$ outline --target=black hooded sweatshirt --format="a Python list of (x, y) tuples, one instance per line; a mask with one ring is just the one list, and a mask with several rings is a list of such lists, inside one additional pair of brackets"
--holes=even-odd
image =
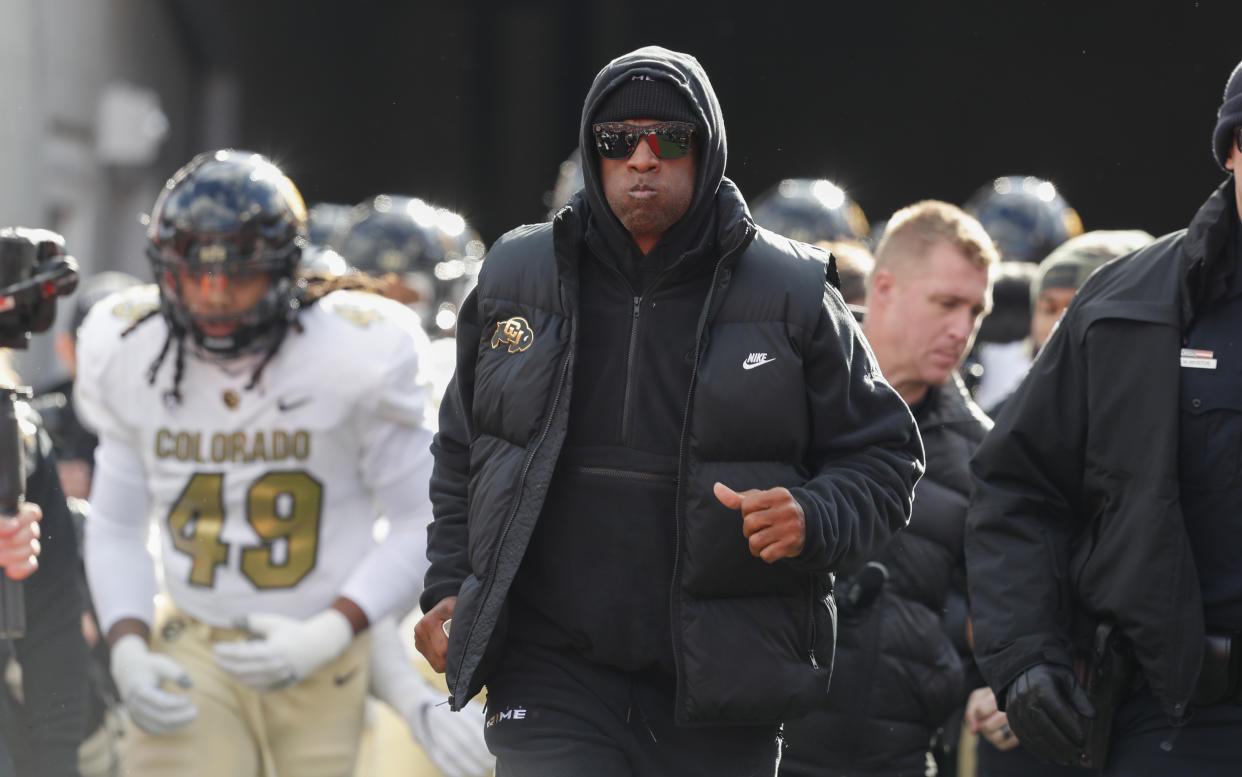
[[(668, 603), (673, 567), (676, 478), (685, 399), (690, 389), (697, 322), (708, 294), (718, 253), (716, 201), (725, 166), (726, 142), (719, 107), (697, 62), (654, 46), (635, 52), (635, 64), (599, 81), (585, 101), (581, 127), (585, 190), (570, 204), (585, 213), (586, 234), (578, 246), (582, 319), (566, 441), (544, 508), (514, 584), (512, 638), (578, 650), (592, 660), (627, 670), (655, 668), (673, 674)], [(638, 75), (666, 80), (685, 93), (686, 101), (699, 116), (693, 145), (698, 164), (695, 192), (687, 212), (645, 256), (605, 200), (592, 134), (593, 117), (609, 92)], [(666, 59), (700, 77), (690, 79), (659, 61)], [(664, 119), (660, 116), (632, 116), (636, 119)]]

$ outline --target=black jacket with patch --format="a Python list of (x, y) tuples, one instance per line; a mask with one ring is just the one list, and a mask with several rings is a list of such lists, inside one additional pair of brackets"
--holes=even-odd
[[(603, 202), (595, 170), (586, 173), (587, 189), (550, 223), (516, 229), (495, 243), (459, 321), (457, 374), (443, 402), (432, 485), (435, 519), (430, 529), (424, 610), (447, 596), (458, 596), (449, 645), (447, 674), (455, 708), (477, 693), (508, 637), (512, 599), (556, 595), (563, 601), (543, 608), (587, 644), (577, 646), (594, 659), (625, 666), (632, 661), (666, 661), (677, 682), (677, 719), (684, 723), (774, 723), (806, 710), (825, 694), (831, 669), (835, 627), (829, 571), (870, 553), (908, 520), (910, 492), (922, 469), (922, 447), (909, 411), (881, 377), (849, 311), (826, 281), (825, 254), (755, 227), (736, 188), (722, 175), (724, 141), (719, 109), (697, 62), (651, 47), (620, 59), (599, 74), (583, 115), (626, 72), (644, 72), (681, 84), (703, 115), (698, 187), (689, 211), (646, 260), (661, 262), (649, 291), (617, 297), (630, 240)], [(806, 514), (807, 541), (800, 557), (769, 565), (750, 555), (738, 512), (723, 508), (711, 491), (716, 480), (737, 489), (788, 487)], [(642, 632), (615, 652), (606, 629), (614, 590), (649, 576), (666, 582), (621, 594), (629, 616), (615, 619), (618, 630)], [(624, 332), (597, 332), (622, 303)], [(600, 379), (619, 364), (623, 389)], [(618, 341), (650, 352), (608, 353)], [(658, 597), (655, 610), (639, 620), (637, 606)]]

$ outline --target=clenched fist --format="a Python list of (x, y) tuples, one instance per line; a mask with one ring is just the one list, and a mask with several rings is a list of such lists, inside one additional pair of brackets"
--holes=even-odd
[(800, 505), (786, 488), (780, 487), (764, 490), (753, 489), (738, 493), (718, 481), (713, 488), (715, 496), (724, 506), (742, 512), (742, 533), (748, 540), (751, 554), (770, 564), (780, 559), (796, 557), (802, 552), (806, 537), (805, 515)]

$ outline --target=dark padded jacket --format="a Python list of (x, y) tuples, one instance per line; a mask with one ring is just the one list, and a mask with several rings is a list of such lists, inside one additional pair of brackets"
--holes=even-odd
[[(680, 88), (697, 113), (698, 180), (688, 212), (660, 241), (710, 251), (710, 274), (687, 360), (691, 384), (674, 417), (680, 419), (669, 610), (652, 616), (670, 618), (678, 718), (683, 723), (772, 723), (803, 712), (827, 692), (835, 633), (830, 569), (870, 554), (908, 521), (911, 491), (922, 470), (922, 445), (907, 407), (880, 376), (873, 357), (838, 293), (826, 285), (825, 253), (755, 228), (738, 190), (723, 176), (725, 145), (719, 106), (702, 70), (694, 59), (651, 46), (618, 59), (601, 71), (586, 101), (582, 131), (586, 193), (548, 224), (519, 228), (494, 244), (459, 322), (457, 373), (442, 406), (432, 487), (435, 516), (429, 535), (430, 568), (421, 602), (425, 610), (447, 596), (458, 595), (446, 667), (453, 706), (458, 708), (481, 688), (505, 637), (506, 598), (539, 516), (566, 437), (579, 337), (578, 272), (590, 223), (615, 247), (630, 240), (604, 201), (588, 122), (601, 95), (635, 74), (668, 80)], [(738, 489), (788, 487), (805, 512), (807, 539), (801, 556), (769, 565), (750, 555), (737, 512), (722, 507), (711, 491), (716, 480)]]
[(1021, 672), (1040, 662), (1071, 666), (1072, 645), (1080, 644), (1092, 621), (1116, 622), (1133, 643), (1143, 674), (1167, 715), (1183, 717), (1203, 661), (1204, 614), (1197, 573), (1179, 501), (1179, 352), (1195, 311), (1224, 290), (1218, 260), (1238, 220), (1232, 177), (1205, 202), (1188, 227), (1100, 268), (1079, 291), (1050, 340), (971, 462), (976, 489), (969, 512), (966, 548), (976, 656), (982, 672), (1003, 703), (1005, 689)]
[(969, 458), (992, 424), (956, 376), (949, 384), (929, 389), (925, 406), (915, 406), (916, 416), (926, 451), (927, 469), (916, 490), (910, 524), (876, 558), (888, 572), (887, 581), (878, 592), (864, 590), (879, 580), (852, 574), (839, 583), (840, 618), (836, 672), (826, 704), (803, 719), (786, 722), (781, 776), (814, 777), (825, 775), (923, 775), (933, 734), (965, 698), (963, 667), (951, 637), (942, 629), (941, 614), (955, 571), (963, 567), (963, 537), (970, 490)]

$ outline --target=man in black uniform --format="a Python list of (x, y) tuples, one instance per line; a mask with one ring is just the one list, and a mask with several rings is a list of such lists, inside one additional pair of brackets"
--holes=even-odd
[(846, 305), (825, 278), (835, 278), (827, 253), (755, 227), (738, 190), (725, 176), (726, 144), (721, 110), (706, 75), (694, 57), (651, 46), (620, 57), (599, 72), (585, 102), (580, 129), (585, 186), (549, 223), (515, 229), (494, 244), (459, 318), (457, 372), (443, 400), (431, 490), (436, 509), (416, 644), (436, 668), (446, 668), (455, 709), (488, 685), (487, 739), (501, 775), (772, 775), (780, 721), (803, 714), (826, 693), (835, 633), (830, 571), (873, 552), (908, 520), (912, 488), (922, 470), (922, 447), (909, 410), (883, 378)]
[[(1038, 359), (972, 461), (977, 487), (968, 518), (967, 559), (977, 660), (1024, 747), (1052, 762), (1098, 764), (1107, 755), (1106, 775), (1236, 775), (1242, 760), (1242, 657), (1242, 354), (1242, 210), (1238, 172), (1242, 167), (1242, 63), (1229, 78), (1212, 141), (1216, 160), (1232, 175), (1208, 199), (1188, 226), (1100, 269), (1080, 289)], [(1073, 668), (1095, 646), (1107, 646), (1114, 670), (1091, 676), (1102, 688), (1115, 679), (1120, 702), (1090, 701)], [(1112, 732), (1109, 747), (1089, 733)], [(1123, 671), (1133, 655), (1133, 678)]]

